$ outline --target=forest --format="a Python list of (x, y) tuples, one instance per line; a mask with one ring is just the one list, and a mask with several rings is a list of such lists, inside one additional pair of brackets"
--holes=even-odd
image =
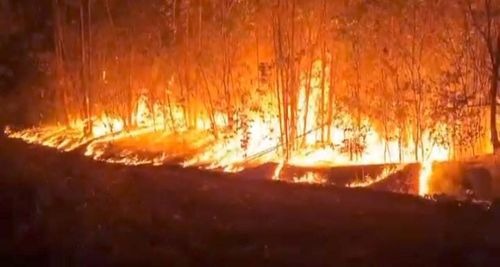
[[(273, 152), (268, 159), (304, 162), (306, 157), (341, 158), (346, 162), (421, 162), (430, 159), (460, 159), (499, 149), (498, 126), (500, 51), (500, 2), (496, 0), (271, 0), (52, 0), (39, 4), (51, 13), (44, 35), (49, 43), (45, 53), (36, 54), (36, 65), (44, 78), (43, 85), (22, 94), (38, 104), (25, 109), (34, 114), (32, 124), (41, 127), (56, 126), (77, 131), (79, 138), (107, 136), (147, 129), (151, 133), (176, 135), (196, 131), (206, 132), (213, 144), (209, 149), (212, 153), (221, 145), (238, 151), (221, 157), (216, 161), (242, 162)], [(207, 156), (202, 153), (190, 161), (203, 162)], [(15, 10), (15, 5), (7, 3), (4, 8)]]
[(6, 266), (311, 266), (500, 266), (500, 146), (498, 130), (500, 126), (500, 0), (0, 0), (0, 237), (0, 261)]

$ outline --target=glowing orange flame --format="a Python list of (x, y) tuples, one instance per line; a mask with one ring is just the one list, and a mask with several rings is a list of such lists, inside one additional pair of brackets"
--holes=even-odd
[[(313, 63), (313, 73), (308, 86), (305, 74), (302, 78), (298, 89), (297, 120), (297, 129), (304, 140), (300, 146), (289, 152), (287, 160), (282, 153), (280, 119), (272, 111), (261, 113), (251, 109), (243, 111), (241, 115), (246, 116), (246, 125), (235, 130), (228, 127), (228, 114), (220, 112), (214, 112), (212, 121), (202, 116), (197, 118), (196, 129), (187, 129), (184, 123), (186, 119), (180, 105), (171, 105), (167, 108), (159, 103), (149, 103), (146, 96), (139, 97), (132, 117), (136, 125), (135, 129), (127, 130), (123, 119), (104, 114), (92, 118), (91, 136), (83, 134), (86, 123), (82, 120), (76, 120), (67, 126), (47, 126), (17, 131), (8, 128), (4, 131), (9, 137), (21, 139), (29, 143), (51, 147), (64, 151), (69, 151), (84, 146), (85, 155), (97, 160), (130, 165), (152, 164), (160, 166), (176, 154), (168, 149), (150, 156), (142, 156), (140, 152), (146, 150), (141, 143), (108, 154), (109, 146), (116, 144), (120, 141), (138, 137), (151, 136), (152, 140), (165, 136), (172, 139), (173, 143), (182, 141), (175, 133), (181, 133), (186, 141), (184, 146), (191, 154), (183, 155), (182, 166), (197, 166), (209, 169), (216, 169), (227, 172), (237, 172), (248, 166), (270, 162), (279, 163), (272, 179), (279, 180), (281, 171), (285, 164), (297, 166), (330, 166), (364, 164), (401, 163), (401, 159), (406, 163), (411, 163), (407, 160), (417, 152), (408, 147), (403, 147), (396, 141), (387, 141), (375, 130), (369, 118), (361, 117), (358, 122), (367, 126), (364, 148), (355, 158), (339, 149), (349, 137), (345, 130), (335, 124), (325, 125), (317, 125), (321, 112), (322, 93), (328, 95), (330, 77), (321, 78), (319, 73), (330, 73), (327, 66), (323, 72), (323, 63), (319, 60)], [(423, 141), (425, 147), (430, 147), (429, 155), (422, 163), (422, 169), (419, 179), (419, 195), (429, 194), (429, 184), (432, 162), (438, 160), (447, 160), (450, 153), (446, 147), (432, 146), (428, 133)], [(349, 185), (353, 187), (368, 186), (384, 179), (399, 169), (386, 169), (382, 174), (366, 181)], [(323, 182), (321, 178), (307, 173), (304, 177), (296, 177), (294, 182)], [(341, 120), (348, 124), (354, 124), (355, 119), (345, 111), (341, 116)], [(209, 132), (213, 123), (220, 132), (217, 138)], [(275, 99), (271, 94), (261, 97)], [(306, 90), (309, 94), (306, 102)], [(325, 138), (325, 131), (330, 134)], [(323, 141), (328, 139), (328, 145)]]
[(353, 188), (360, 187), (368, 187), (372, 185), (380, 182), (386, 179), (392, 175), (402, 170), (406, 165), (399, 165), (401, 166), (393, 167), (387, 167), (383, 169), (382, 173), (377, 176), (373, 178), (369, 176), (366, 176), (364, 180), (359, 182), (355, 182), (348, 185), (346, 186), (349, 187)]
[(296, 177), (293, 177), (293, 182), (295, 183), (314, 184), (322, 184), (326, 182), (326, 179), (325, 179), (319, 174), (312, 172), (306, 172), (304, 175)]
[(419, 195), (422, 196), (428, 195), (430, 191), (429, 189), (429, 185), (430, 179), (432, 172), (432, 166), (433, 162), (429, 161), (425, 161), (427, 162), (421, 163), (421, 168), (419, 178)]

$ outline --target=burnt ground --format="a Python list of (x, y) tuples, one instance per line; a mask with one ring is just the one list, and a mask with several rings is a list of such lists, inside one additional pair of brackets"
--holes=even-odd
[(94, 162), (74, 153), (60, 153), (47, 149), (0, 137), (0, 261), (3, 266), (103, 266), (127, 264), (149, 266), (500, 266), (500, 215), (468, 204), (438, 203), (411, 196), (357, 189), (278, 183), (259, 179), (237, 178), (195, 170), (170, 167), (128, 167)]

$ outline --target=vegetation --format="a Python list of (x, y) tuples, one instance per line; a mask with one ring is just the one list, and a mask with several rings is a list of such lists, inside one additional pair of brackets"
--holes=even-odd
[[(138, 128), (138, 122), (134, 115), (140, 98), (145, 97), (152, 113), (161, 113), (158, 131), (178, 131), (195, 127), (200, 118), (209, 122), (214, 137), (229, 132), (246, 132), (254, 114), (279, 122), (280, 140), (285, 154), (303, 145), (307, 134), (313, 128), (321, 131), (318, 143), (329, 143), (331, 129), (335, 125), (347, 131), (344, 149), (354, 158), (362, 151), (367, 129), (373, 127), (388, 141), (398, 140), (401, 146), (413, 146), (415, 160), (422, 160), (429, 145), (442, 144), (451, 147), (455, 157), (474, 154), (499, 147), (496, 113), (500, 62), (500, 6), (496, 0), (435, 1), (431, 0), (357, 0), (353, 1), (301, 0), (286, 1), (230, 0), (219, 1), (203, 0), (51, 0), (53, 48), (42, 66), (50, 81), (43, 98), (41, 111), (55, 115), (44, 118), (50, 122), (68, 123), (76, 119), (86, 120), (86, 132), (90, 133), (94, 118), (104, 115), (122, 118), (126, 129)], [(346, 112), (354, 118), (348, 121), (341, 119)], [(430, 134), (434, 144), (423, 142)], [(216, 122), (222, 118), (226, 129)], [(242, 137), (242, 147), (248, 140)]]

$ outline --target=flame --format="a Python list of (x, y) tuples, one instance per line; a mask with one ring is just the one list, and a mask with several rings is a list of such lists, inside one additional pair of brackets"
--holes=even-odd
[(421, 164), (421, 168), (419, 176), (419, 195), (422, 196), (428, 195), (430, 191), (429, 187), (431, 174), (432, 174), (432, 170), (433, 162), (431, 161), (426, 161), (422, 163)]
[(383, 169), (382, 173), (373, 178), (367, 175), (363, 181), (355, 182), (348, 184), (347, 187), (355, 188), (360, 187), (368, 187), (375, 184), (380, 182), (386, 179), (394, 174), (403, 170), (406, 165), (403, 164), (396, 167), (387, 167)]
[[(174, 103), (166, 107), (160, 102), (153, 103), (144, 95), (138, 97), (134, 112), (130, 115), (136, 128), (126, 129), (124, 118), (105, 113), (91, 118), (91, 134), (85, 134), (86, 120), (76, 120), (67, 125), (50, 125), (17, 131), (10, 128), (5, 128), (5, 134), (11, 138), (21, 139), (29, 143), (51, 147), (64, 151), (70, 151), (83, 146), (86, 156), (96, 160), (129, 165), (141, 165), (146, 164), (161, 165), (177, 157), (183, 157), (179, 164), (185, 167), (193, 166), (227, 172), (238, 172), (249, 166), (270, 162), (278, 163), (273, 175), (273, 180), (280, 180), (281, 171), (285, 164), (308, 167), (315, 166), (331, 166), (365, 164), (402, 163), (397, 151), (401, 150), (403, 163), (412, 163), (408, 159), (418, 152), (406, 147), (401, 147), (397, 141), (386, 141), (375, 129), (373, 123), (368, 117), (359, 115), (355, 117), (346, 111), (341, 111), (338, 119), (342, 125), (363, 125), (364, 150), (359, 153), (347, 153), (341, 149), (346, 148), (346, 141), (355, 143), (360, 133), (348, 130), (336, 123), (326, 123), (322, 116), (325, 111), (320, 108), (326, 104), (323, 96), (329, 94), (330, 76), (321, 77), (321, 73), (330, 73), (329, 69), (320, 59), (313, 63), (312, 73), (309, 80), (304, 73), (301, 78), (297, 94), (296, 126), (299, 144), (285, 159), (282, 149), (280, 126), (276, 104), (259, 111), (252, 108), (245, 109), (229, 118), (227, 113), (214, 111), (212, 121), (206, 116), (196, 117), (195, 129), (188, 129), (182, 105)], [(449, 151), (446, 147), (434, 145), (430, 147), (431, 139), (427, 133), (424, 139), (425, 147), (429, 147), (428, 156), (421, 164), (422, 168), (419, 179), (419, 194), (424, 195), (430, 193), (429, 182), (432, 170), (432, 161), (449, 159)], [(386, 168), (380, 175), (374, 178), (368, 177), (362, 182), (350, 184), (349, 187), (366, 187), (385, 179), (401, 168)], [(305, 176), (293, 178), (295, 182), (324, 182), (324, 180), (308, 172)], [(276, 98), (270, 93), (260, 97), (258, 103), (271, 102)], [(230, 127), (229, 120), (237, 121), (237, 127)], [(217, 136), (211, 131), (213, 126), (219, 130)], [(122, 143), (128, 143), (128, 147), (121, 147)], [(176, 147), (182, 147), (181, 151), (174, 151)], [(174, 144), (167, 147), (165, 143)], [(156, 153), (148, 153), (151, 149)]]
[(304, 175), (296, 177), (293, 177), (293, 182), (295, 183), (314, 184), (322, 184), (326, 182), (326, 178), (325, 180), (320, 174), (312, 172), (306, 172)]
[(275, 169), (274, 174), (273, 172), (272, 180), (280, 180), (280, 178), (281, 172), (284, 166), (285, 162), (283, 161), (281, 161), (277, 166)]
[(444, 161), (449, 159), (449, 151), (447, 148), (438, 146), (432, 148), (428, 157), (423, 161), (419, 163), (421, 167), (419, 177), (419, 195), (424, 196), (428, 195), (433, 192), (431, 187), (430, 189), (430, 180), (432, 176), (433, 166), (435, 162), (440, 161)]

